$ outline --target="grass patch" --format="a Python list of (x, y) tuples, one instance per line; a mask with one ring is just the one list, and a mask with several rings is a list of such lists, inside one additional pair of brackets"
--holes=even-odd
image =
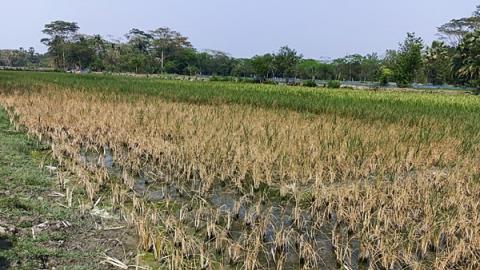
[(8, 121), (5, 111), (0, 108), (0, 227), (6, 223), (15, 227), (16, 232), (0, 236), (0, 269), (50, 269), (52, 264), (66, 267), (56, 269), (95, 269), (99, 252), (72, 250), (65, 249), (61, 244), (75, 236), (66, 231), (52, 231), (40, 232), (34, 240), (30, 232), (32, 227), (44, 221), (69, 220), (70, 222), (81, 226), (83, 220), (72, 210), (63, 208), (53, 201), (48, 199), (47, 192), (55, 189), (56, 180), (46, 172), (39, 167), (39, 162), (43, 157), (45, 147), (30, 139), (23, 133), (13, 131)]

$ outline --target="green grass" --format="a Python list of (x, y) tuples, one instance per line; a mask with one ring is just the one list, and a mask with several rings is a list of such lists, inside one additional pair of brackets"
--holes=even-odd
[(317, 114), (324, 113), (334, 113), (340, 116), (349, 116), (363, 119), (393, 121), (405, 119), (416, 121), (426, 118), (459, 119), (463, 117), (477, 116), (480, 112), (480, 98), (474, 96), (416, 93), (410, 93), (371, 91), (361, 91), (338, 89), (330, 89), (250, 84), (226, 82), (199, 82), (164, 80), (152, 78), (142, 78), (101, 75), (78, 75), (55, 73), (12, 72), (0, 72), (0, 87), (6, 90), (15, 88), (34, 89), (48, 84), (63, 89), (67, 88), (129, 94), (153, 95), (169, 100), (184, 102), (213, 104), (224, 103), (244, 104), (270, 108), (282, 108)]
[(31, 227), (46, 221), (68, 221), (81, 226), (82, 222), (75, 212), (58, 205), (47, 196), (55, 187), (56, 180), (40, 168), (36, 159), (43, 152), (45, 147), (30, 139), (23, 133), (15, 131), (9, 124), (5, 111), (0, 108), (0, 222), (16, 227), (18, 233), (14, 234), (0, 235), (0, 240), (13, 244), (8, 248), (0, 248), (0, 267), (6, 267), (7, 262), (13, 269), (38, 269), (43, 268), (46, 259), (55, 261), (57, 265), (75, 265), (64, 269), (93, 269), (96, 253), (67, 250), (52, 243), (59, 243), (75, 237), (68, 232), (60, 230), (39, 232), (34, 240), (31, 234)]

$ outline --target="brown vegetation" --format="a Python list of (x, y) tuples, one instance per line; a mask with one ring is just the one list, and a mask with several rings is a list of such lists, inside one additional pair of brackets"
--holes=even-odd
[[(238, 105), (196, 105), (163, 101), (152, 97), (49, 89), (45, 87), (41, 90), (31, 92), (15, 91), (0, 95), (0, 105), (7, 108), (14, 123), (27, 128), (29, 134), (51, 143), (55, 157), (81, 177), (92, 204), (97, 200), (97, 191), (110, 188), (112, 203), (130, 224), (134, 225), (140, 237), (139, 247), (152, 252), (160, 263), (172, 269), (205, 269), (229, 266), (250, 269), (301, 266), (308, 269), (336, 266), (329, 260), (334, 251), (336, 262), (355, 269), (357, 255), (372, 268), (398, 269), (405, 267), (416, 269), (476, 269), (480, 267), (479, 146), (466, 147), (463, 140), (453, 130), (440, 130), (446, 126), (432, 120), (408, 125), (399, 121), (392, 123), (365, 121), (330, 114), (308, 115), (282, 110), (270, 110)], [(331, 245), (324, 242), (331, 238)]]

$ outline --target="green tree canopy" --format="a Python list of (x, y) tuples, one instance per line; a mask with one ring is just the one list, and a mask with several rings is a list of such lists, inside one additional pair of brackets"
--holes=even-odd
[(160, 64), (160, 69), (163, 73), (165, 70), (164, 64), (171, 58), (180, 56), (184, 56), (186, 52), (183, 50), (191, 50), (193, 47), (188, 38), (182, 35), (178, 32), (174, 31), (169, 28), (165, 27), (161, 27), (154, 30), (149, 33), (152, 38), (152, 43), (154, 56), (159, 60)]
[(460, 77), (464, 79), (472, 85), (478, 88), (480, 87), (480, 29), (475, 31), (467, 34), (460, 44), (457, 50), (455, 57), (455, 61), (458, 67), (457, 72)]
[(426, 48), (424, 58), (425, 70), (428, 81), (434, 84), (439, 85), (447, 83), (451, 80), (452, 68), (452, 59), (451, 50), (444, 42), (438, 41), (433, 41), (431, 46)]
[(422, 65), (422, 60), (423, 41), (420, 37), (416, 37), (414, 33), (407, 33), (407, 36), (405, 40), (400, 46), (399, 50), (394, 67), (395, 79), (399, 87), (406, 87), (412, 84), (415, 79), (418, 72)]
[(480, 28), (480, 5), (478, 5), (472, 15), (473, 16), (457, 19), (453, 19), (447, 23), (439, 27), (438, 26), (438, 31), (442, 40), (447, 41), (454, 47), (459, 45), (463, 38), (466, 34), (474, 31)]
[(271, 54), (267, 54), (260, 56), (258, 55), (253, 57), (251, 63), (253, 70), (257, 77), (261, 79), (262, 80), (271, 76), (272, 77), (276, 76), (275, 75), (275, 69), (274, 60), (275, 56)]
[(299, 62), (302, 58), (302, 55), (297, 53), (297, 51), (288, 47), (289, 46), (282, 46), (278, 52), (274, 57), (274, 64), (277, 75), (278, 74), (287, 80), (295, 76), (297, 66)]
[(55, 21), (48, 24), (46, 24), (42, 32), (50, 37), (48, 38), (44, 38), (40, 41), (49, 47), (49, 52), (54, 59), (55, 66), (58, 68), (66, 69), (68, 65), (66, 58), (66, 54), (68, 45), (76, 35), (78, 33), (79, 27), (76, 22)]

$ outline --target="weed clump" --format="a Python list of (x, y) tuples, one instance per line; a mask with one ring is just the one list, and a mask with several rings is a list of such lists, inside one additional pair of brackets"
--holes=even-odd
[(331, 80), (327, 82), (327, 88), (336, 89), (340, 88), (341, 86), (341, 82), (336, 80)]

